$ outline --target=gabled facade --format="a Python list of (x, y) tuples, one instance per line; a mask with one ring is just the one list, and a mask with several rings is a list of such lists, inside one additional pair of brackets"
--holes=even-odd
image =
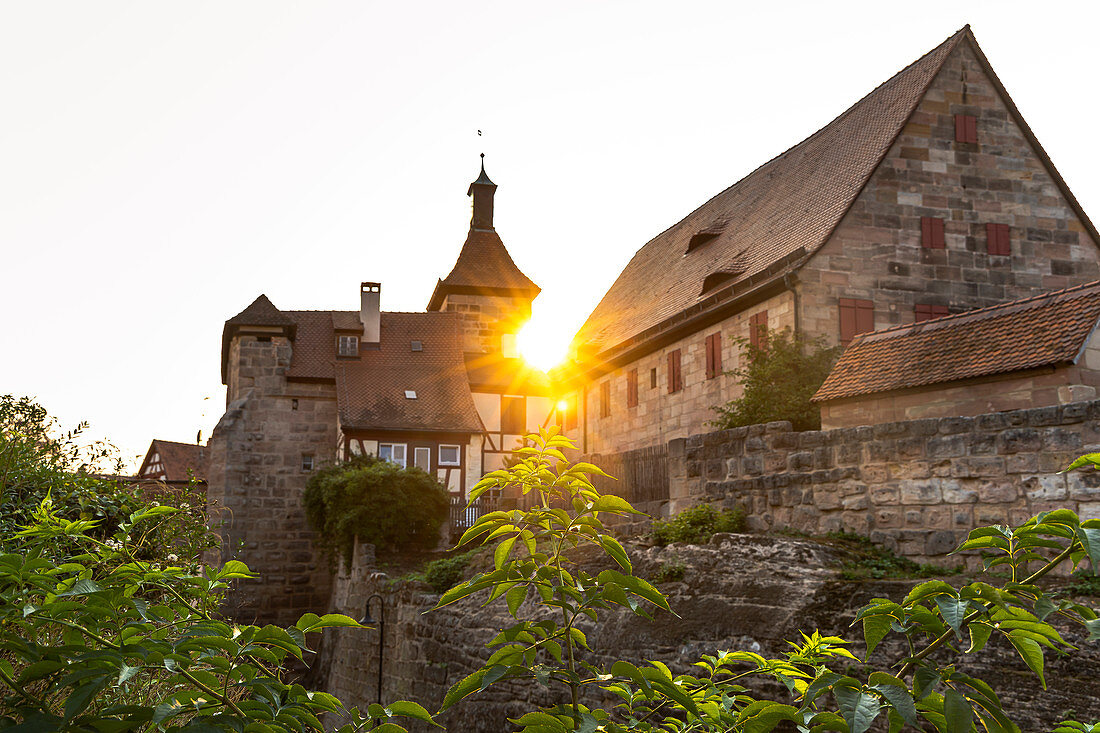
[(311, 472), (321, 464), (359, 454), (371, 454), (434, 474), (459, 502), (484, 472), (499, 467), (522, 435), (545, 424), (553, 412), (544, 378), (524, 367), (514, 352), (514, 336), (530, 314), (531, 302), (540, 290), (514, 264), (492, 223), (495, 187), (483, 170), (470, 189), (474, 211), (470, 232), (451, 273), (438, 283), (426, 313), (382, 312), (380, 282), (361, 283), (358, 310), (307, 311), (281, 310), (263, 294), (224, 324), (221, 372), (227, 391), (227, 408), (208, 445), (208, 500), (212, 515), (222, 522), (222, 560), (238, 556), (263, 577), (234, 594), (235, 615), (289, 623), (304, 611), (324, 609), (329, 593), (329, 572), (323, 560), (314, 551), (300, 498)]
[(159, 482), (171, 485), (188, 485), (193, 481), (200, 484), (205, 483), (206, 469), (206, 448), (198, 443), (191, 444), (155, 439), (151, 443), (135, 478), (143, 482), (148, 481)]
[(740, 395), (737, 383), (725, 373), (737, 367), (742, 353), (733, 338), (757, 339), (760, 327), (793, 329), (832, 344), (848, 344), (858, 333), (997, 304), (1100, 278), (1100, 238), (1002, 86), (968, 27), (888, 80), (824, 128), (731, 186), (639, 249), (575, 337), (572, 394), (578, 413), (573, 419), (586, 452), (609, 452), (643, 447), (706, 430), (714, 407)]

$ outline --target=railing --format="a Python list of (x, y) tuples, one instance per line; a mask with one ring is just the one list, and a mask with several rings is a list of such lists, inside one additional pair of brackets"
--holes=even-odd
[(471, 526), (483, 515), (498, 509), (500, 500), (497, 496), (484, 495), (476, 499), (468, 505), (463, 496), (459, 494), (450, 494), (450, 515), (449, 519), (451, 530), (460, 533)]

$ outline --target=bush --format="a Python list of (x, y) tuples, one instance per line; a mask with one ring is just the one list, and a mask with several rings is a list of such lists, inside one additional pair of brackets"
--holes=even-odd
[(821, 425), (819, 408), (810, 401), (829, 373), (841, 351), (840, 347), (827, 348), (821, 339), (810, 340), (802, 334), (785, 329), (765, 333), (758, 346), (743, 338), (736, 338), (747, 358), (742, 367), (730, 372), (740, 380), (744, 390), (742, 397), (713, 408), (720, 416), (710, 424), (722, 429), (779, 421), (790, 421), (795, 431), (818, 430)]
[(708, 504), (701, 504), (686, 509), (667, 521), (654, 520), (650, 535), (656, 544), (662, 546), (675, 542), (681, 542), (691, 544), (702, 544), (709, 540), (714, 534), (724, 532), (742, 532), (745, 528), (745, 518), (743, 510), (739, 508), (718, 510)]
[(302, 499), (309, 523), (316, 534), (315, 542), (335, 565), (336, 556), (342, 557), (346, 567), (350, 564), (356, 538), (385, 550), (412, 549), (430, 549), (438, 543), (440, 527), (449, 515), (449, 501), (447, 493), (435, 478), (416, 468), (401, 469), (398, 465), (369, 456), (358, 456), (347, 462), (324, 467), (310, 477)]
[(462, 581), (472, 553), (466, 552), (428, 562), (416, 576), (429, 584), (436, 592), (441, 594)]

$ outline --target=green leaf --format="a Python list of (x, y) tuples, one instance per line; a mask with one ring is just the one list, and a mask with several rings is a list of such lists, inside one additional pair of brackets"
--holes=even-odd
[(765, 701), (759, 701), (749, 705), (742, 711), (739, 721), (741, 731), (745, 733), (767, 733), (775, 728), (784, 720), (800, 722), (802, 717), (798, 715), (798, 709), (788, 705)]
[(257, 577), (254, 573), (250, 572), (246, 564), (240, 561), (235, 560), (231, 560), (226, 562), (223, 566), (217, 573), (215, 577), (220, 580), (231, 579), (244, 579)]
[(967, 653), (975, 653), (981, 650), (987, 642), (993, 630), (993, 628), (987, 624), (978, 622), (972, 622), (968, 627), (971, 643)]
[(973, 719), (973, 711), (965, 696), (953, 689), (947, 689), (944, 695), (943, 709), (947, 727), (945, 733), (970, 733)]
[(34, 681), (53, 673), (65, 667), (63, 663), (57, 661), (43, 660), (28, 665), (20, 674), (18, 681), (21, 685)]
[(877, 696), (871, 692), (865, 692), (853, 678), (845, 678), (833, 686), (833, 694), (837, 701), (842, 716), (848, 724), (850, 733), (866, 733), (881, 710), (881, 704)]
[(895, 620), (893, 616), (882, 614), (864, 616), (862, 620), (865, 640), (867, 648), (865, 660), (870, 658), (871, 654), (884, 637), (888, 634), (891, 628), (891, 624)]
[(905, 722), (915, 728), (920, 727), (917, 711), (912, 697), (909, 690), (901, 684), (876, 684), (873, 688), (879, 691), (882, 695), (901, 716)]
[(601, 535), (599, 539), (601, 546), (616, 563), (627, 573), (632, 573), (632, 566), (625, 550), (619, 541), (609, 535)]
[(944, 595), (936, 595), (935, 601), (943, 619), (955, 632), (958, 637), (961, 638), (961, 625), (966, 615), (969, 602)]
[(77, 595), (85, 595), (101, 591), (100, 587), (95, 581), (88, 579), (77, 579), (68, 590), (55, 594), (59, 598)]
[(138, 673), (141, 669), (141, 667), (135, 667), (123, 664), (119, 673), (119, 675), (115, 684), (117, 686), (122, 685)]
[(495, 567), (498, 571), (503, 567), (511, 550), (517, 539), (518, 535), (514, 535), (499, 543), (495, 549), (494, 556)]
[(386, 707), (391, 715), (395, 715), (412, 718), (433, 724), (438, 727), (442, 727), (440, 724), (436, 723), (430, 713), (423, 707), (419, 704), (411, 701), (400, 700), (395, 702), (389, 703)]
[(454, 684), (448, 691), (440, 708), (440, 713), (466, 697), (481, 689), (481, 682), (487, 671), (483, 668), (476, 671)]
[(1100, 470), (1100, 453), (1090, 453), (1079, 457), (1072, 462), (1068, 467), (1059, 473), (1064, 473), (1087, 465)]
[(1006, 635), (1025, 663), (1039, 678), (1044, 690), (1047, 689), (1043, 671), (1044, 667), (1044, 659), (1042, 649), (1038, 642), (1021, 634), (1019, 630), (1014, 630)]
[(527, 596), (530, 588), (528, 584), (519, 584), (508, 590), (506, 594), (506, 602), (510, 614), (515, 617), (518, 610)]
[(107, 676), (101, 676), (74, 689), (65, 702), (64, 711), (65, 721), (71, 721), (84, 711), (107, 682)]

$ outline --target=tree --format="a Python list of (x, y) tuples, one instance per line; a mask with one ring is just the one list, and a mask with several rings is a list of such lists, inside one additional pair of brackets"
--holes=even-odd
[[(603, 669), (584, 660), (588, 640), (576, 624), (583, 615), (595, 620), (614, 604), (644, 617), (655, 608), (672, 613), (662, 593), (634, 574), (627, 552), (606, 530), (600, 516), (637, 513), (624, 499), (598, 493), (588, 476), (603, 473), (590, 464), (569, 465), (561, 451), (575, 446), (554, 428), (542, 432), (511, 469), (489, 473), (472, 491), (474, 497), (500, 485), (516, 485), (539, 500), (532, 509), (494, 512), (479, 518), (460, 541), (493, 544), (494, 567), (442, 594), (438, 607), (485, 592), (489, 602), (502, 598), (515, 622), (488, 644), (495, 649), (482, 667), (453, 686), (445, 698), (443, 709), (502, 680), (523, 679), (563, 691), (564, 701), (513, 720), (526, 733), (563, 733), (567, 731), (771, 731), (782, 723), (802, 731), (867, 732), (881, 715), (891, 731), (932, 728), (943, 733), (968, 733), (977, 727), (999, 732), (1020, 730), (1007, 717), (993, 688), (964, 672), (965, 658), (998, 636), (1011, 645), (1044, 686), (1044, 648), (1062, 652), (1072, 648), (1046, 620), (1056, 614), (1084, 625), (1091, 641), (1100, 639), (1100, 620), (1092, 608), (1047, 595), (1035, 582), (1062, 564), (1100, 566), (1100, 520), (1081, 520), (1071, 510), (1046, 511), (1018, 527), (985, 527), (974, 530), (957, 551), (983, 552), (987, 567), (1005, 575), (1001, 584), (974, 582), (958, 589), (939, 579), (920, 583), (902, 600), (876, 599), (857, 614), (869, 654), (890, 633), (903, 635), (911, 652), (887, 669), (853, 673), (846, 662), (859, 662), (844, 638), (803, 631), (785, 655), (769, 659), (750, 651), (722, 651), (700, 658), (696, 675), (675, 675), (658, 659), (639, 666), (622, 659)], [(604, 554), (609, 568), (593, 575), (578, 563), (576, 550), (584, 547)], [(757, 696), (741, 683), (756, 676), (789, 693), (780, 699)], [(610, 710), (596, 706), (605, 692), (619, 699)], [(1073, 464), (1100, 466), (1100, 453)], [(1086, 730), (1086, 726), (1066, 723), (1064, 730)], [(562, 501), (572, 511), (555, 508)]]
[(388, 549), (411, 548), (431, 549), (439, 542), (439, 531), (449, 512), (449, 499), (445, 490), (435, 478), (417, 468), (404, 469), (393, 463), (370, 456), (357, 456), (347, 462), (324, 467), (310, 477), (303, 498), (303, 504), (317, 543), (333, 561), (339, 555), (346, 565), (350, 565), (356, 539)]
[(730, 373), (738, 378), (743, 387), (742, 397), (713, 408), (720, 416), (711, 423), (721, 429), (785, 420), (790, 421), (794, 430), (799, 431), (820, 429), (820, 411), (810, 400), (824, 381), (840, 353), (840, 347), (826, 347), (821, 339), (809, 339), (803, 334), (784, 329), (770, 332), (764, 330), (757, 345), (744, 338), (734, 338), (746, 356), (744, 364)]

